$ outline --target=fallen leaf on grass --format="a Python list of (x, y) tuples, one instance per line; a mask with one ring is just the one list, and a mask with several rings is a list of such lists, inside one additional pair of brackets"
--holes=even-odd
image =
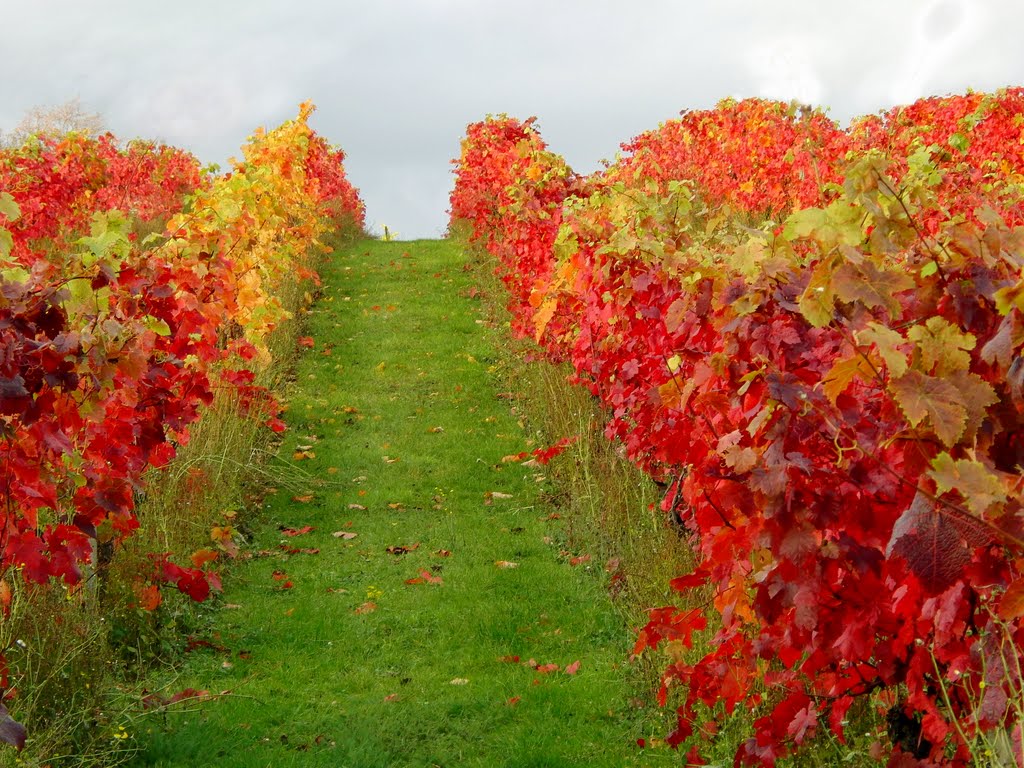
[(387, 464), (393, 464), (399, 462), (401, 458), (395, 457), (391, 457), (384, 455), (386, 456), (382, 456), (382, 460)]
[(291, 501), (298, 503), (308, 503), (312, 502), (314, 498), (314, 494), (308, 494), (306, 495), (297, 495), (292, 497)]
[(384, 702), (393, 702), (398, 700), (399, 698), (398, 694), (391, 694), (387, 695), (389, 696), (384, 697)]
[(518, 664), (520, 661), (520, 656), (516, 655), (507, 655), (502, 657), (497, 660), (502, 663), (511, 663)]
[(394, 545), (386, 547), (386, 553), (397, 556), (404, 555), (419, 548), (420, 544), (419, 542), (409, 545)]
[(313, 337), (307, 336), (297, 337), (297, 342), (299, 346), (306, 348), (314, 348), (315, 344)]
[(519, 567), (519, 563), (502, 560), (495, 561), (495, 566), (501, 569), (513, 569)]
[(591, 561), (591, 555), (588, 554), (584, 554), (579, 556), (574, 557), (569, 560), (569, 564), (572, 566), (577, 566), (584, 563)]
[(577, 660), (566, 667), (564, 671), (566, 675), (575, 675), (579, 670), (581, 665), (581, 661)]
[(506, 705), (511, 707), (517, 705), (521, 701), (521, 697), (517, 696), (513, 696), (506, 701)]
[(283, 570), (275, 570), (270, 575), (274, 582), (282, 582), (282, 586), (277, 589), (289, 590), (295, 586), (288, 577), (288, 573)]
[(307, 534), (315, 530), (313, 526), (306, 525), (301, 528), (280, 527), (279, 529), (284, 536), (292, 537)]
[(350, 540), (355, 538), (359, 535), (357, 533), (349, 531), (340, 530), (336, 531), (332, 534), (333, 537), (345, 540)]
[(320, 548), (305, 548), (291, 547), (283, 543), (278, 546), (287, 554), (290, 555), (302, 554), (311, 555), (315, 555), (320, 553)]
[(405, 508), (404, 503), (398, 502), (394, 502), (387, 505), (390, 509), (395, 510), (401, 510)]
[(468, 684), (470, 680), (463, 678), (455, 678), (450, 681), (451, 685), (459, 686)]
[(350, 503), (347, 508), (350, 510), (361, 511), (366, 511), (367, 507), (363, 505), (356, 503)]
[(316, 458), (316, 454), (310, 450), (296, 450), (293, 454), (293, 460), (298, 461)]
[(436, 434), (444, 432), (444, 428), (440, 426), (436, 426), (428, 429), (428, 433), (432, 433)]
[(421, 570), (418, 577), (411, 578), (406, 580), (405, 583), (410, 585), (425, 584), (438, 586), (444, 583), (442, 578), (433, 575), (427, 570)]
[(377, 604), (371, 601), (369, 601), (364, 603), (355, 609), (354, 608), (354, 613), (358, 615), (363, 615), (371, 613), (377, 610)]
[(448, 550), (444, 549), (440, 549), (433, 553), (441, 557), (450, 557), (452, 553)]

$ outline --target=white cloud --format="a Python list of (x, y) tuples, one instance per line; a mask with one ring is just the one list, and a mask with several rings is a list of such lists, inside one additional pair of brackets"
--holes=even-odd
[(115, 133), (164, 139), (186, 146), (208, 162), (233, 156), (252, 129), (291, 117), (300, 101), (311, 97), (319, 106), (313, 126), (347, 151), (349, 174), (367, 199), (369, 220), (383, 222), (407, 236), (433, 236), (445, 228), (450, 165), (466, 124), (495, 112), (538, 116), (545, 139), (581, 171), (593, 170), (600, 158), (613, 156), (621, 143), (688, 108), (707, 108), (732, 93), (828, 104), (839, 120), (928, 94), (1024, 83), (1024, 49), (1017, 39), (1024, 24), (1024, 3), (1013, 0), (785, 0), (759, 4), (748, 0), (520, 0), (515, 4), (487, 0), (308, 0), (298, 6), (286, 0), (178, 0), (170, 5), (124, 0), (37, 0), (31, 3), (0, 0), (0, 17), (16, 34), (6, 34), (0, 53), (4, 82), (0, 104), (0, 129), (12, 127), (27, 108), (80, 96), (86, 108), (103, 112)]

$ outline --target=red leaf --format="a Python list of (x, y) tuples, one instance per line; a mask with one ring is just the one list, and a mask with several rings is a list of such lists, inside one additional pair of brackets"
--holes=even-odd
[(961, 522), (951, 514), (941, 510), (923, 494), (918, 493), (912, 503), (896, 522), (886, 552), (889, 557), (895, 555), (905, 559), (911, 569), (921, 580), (926, 589), (933, 594), (941, 593), (962, 576), (965, 567), (970, 560), (973, 548), (987, 542), (978, 538), (975, 529)]

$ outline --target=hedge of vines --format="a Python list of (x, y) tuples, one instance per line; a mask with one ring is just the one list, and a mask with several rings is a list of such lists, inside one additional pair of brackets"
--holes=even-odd
[[(195, 157), (183, 150), (139, 140), (122, 146), (113, 136), (34, 137), (20, 147), (0, 150), (0, 499), (3, 505), (0, 533), (0, 609), (9, 610), (13, 577), (41, 583), (53, 578), (74, 586), (81, 581), (99, 543), (117, 543), (138, 528), (134, 496), (149, 468), (167, 465), (218, 387), (235, 389), (239, 406), (277, 430), (283, 429), (271, 394), (253, 385), (255, 370), (269, 362), (266, 335), (287, 315), (275, 290), (286, 277), (312, 275), (310, 257), (334, 217), (362, 229), (363, 205), (344, 173), (343, 155), (307, 126), (312, 104), (302, 104), (297, 118), (271, 131), (257, 131), (243, 147), (244, 157), (222, 176), (203, 171)], [(157, 552), (140, 599), (151, 608), (160, 602), (156, 584), (169, 583), (199, 601), (219, 584), (213, 569), (181, 566)], [(1, 738), (18, 740), (5, 722)], [(0, 690), (9, 687), (3, 673)]]
[(623, 443), (631, 459), (667, 487), (662, 509), (680, 521), (700, 558), (692, 574), (666, 574), (681, 601), (651, 611), (634, 651), (667, 650), (660, 699), (677, 706), (678, 722), (667, 741), (687, 748), (694, 765), (724, 719), (738, 708), (750, 710), (755, 728), (736, 753), (737, 765), (772, 765), (827, 730), (842, 741), (850, 709), (859, 698), (889, 713), (892, 765), (965, 765), (978, 735), (1003, 730), (1021, 761), (1024, 523), (1024, 88), (929, 99), (840, 127), (815, 108), (754, 99), (722, 102), (713, 110), (689, 112), (623, 145), (623, 157), (599, 173), (580, 177), (545, 147), (533, 123), (502, 116), (468, 126), (451, 199), (452, 222), (469, 221), (473, 239), (497, 257), (517, 332), (532, 335), (551, 359), (572, 361), (577, 379), (610, 409), (606, 435)]

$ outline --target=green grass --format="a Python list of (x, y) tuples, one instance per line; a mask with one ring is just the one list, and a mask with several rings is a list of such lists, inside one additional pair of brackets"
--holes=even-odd
[[(496, 337), (468, 292), (472, 280), (458, 246), (449, 242), (384, 243), (368, 241), (340, 250), (324, 271), (324, 289), (306, 328), (317, 343), (301, 357), (289, 403), (289, 429), (272, 472), (282, 479), (251, 526), (251, 557), (231, 567), (221, 610), (181, 671), (149, 682), (167, 695), (191, 687), (210, 691), (213, 698), (137, 714), (128, 731), (141, 747), (135, 766), (573, 766), (678, 765), (681, 757), (666, 750), (639, 750), (635, 739), (663, 736), (631, 689), (630, 633), (609, 597), (601, 557), (571, 566), (576, 551), (548, 501), (553, 490), (544, 468), (502, 462), (502, 458), (533, 446), (499, 379)], [(545, 675), (526, 665), (529, 660), (560, 667)], [(444, 583), (405, 583), (424, 572)], [(292, 538), (280, 529), (315, 528)], [(316, 457), (295, 459), (300, 445)], [(281, 546), (320, 551), (288, 554)], [(398, 546), (410, 548), (406, 555), (386, 552)], [(563, 670), (579, 660), (575, 676)]]

